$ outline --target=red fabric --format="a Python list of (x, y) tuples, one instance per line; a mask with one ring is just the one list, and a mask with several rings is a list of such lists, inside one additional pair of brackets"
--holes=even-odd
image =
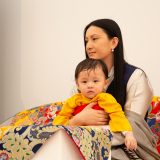
[[(76, 107), (73, 113), (73, 115), (75, 115), (81, 112), (87, 105), (88, 104), (84, 104), (80, 106), (78, 106)], [(100, 107), (97, 103), (97, 105), (94, 105), (92, 108), (96, 110), (104, 110), (101, 108)]]
[(149, 109), (149, 113), (147, 118), (147, 122), (151, 130), (154, 134), (157, 140), (157, 149), (160, 155), (160, 97), (156, 97), (158, 98), (153, 99), (151, 105)]

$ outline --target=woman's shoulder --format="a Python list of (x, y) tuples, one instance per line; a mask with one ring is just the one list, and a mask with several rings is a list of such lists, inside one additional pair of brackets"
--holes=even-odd
[(149, 104), (152, 98), (153, 93), (151, 84), (150, 83), (148, 77), (147, 77), (145, 72), (141, 69), (137, 67), (136, 67), (132, 73), (126, 85), (126, 96), (127, 94), (126, 102), (124, 107), (126, 110), (130, 110), (135, 112), (143, 116), (144, 117), (147, 111), (148, 107)]
[[(133, 65), (134, 69), (132, 73), (131, 73), (129, 78), (128, 79), (127, 83), (126, 84), (127, 90), (133, 86), (136, 88), (140, 88), (137, 86), (140, 86), (146, 88), (150, 88), (148, 89), (152, 90), (152, 87), (148, 78), (145, 72), (140, 68), (134, 66)], [(131, 66), (132, 68), (132, 65), (130, 65)]]
[(138, 77), (137, 76), (139, 77), (140, 76), (145, 76), (146, 78), (146, 72), (145, 74), (144, 70), (139, 67), (126, 63), (125, 64), (125, 72), (124, 72), (126, 77), (126, 75), (130, 75), (130, 77), (134, 75), (134, 76)]
[(136, 79), (142, 76), (146, 76), (145, 72), (140, 68), (136, 66), (126, 63), (125, 64), (124, 75), (124, 79), (127, 85), (129, 79), (132, 77), (132, 78), (136, 78)]

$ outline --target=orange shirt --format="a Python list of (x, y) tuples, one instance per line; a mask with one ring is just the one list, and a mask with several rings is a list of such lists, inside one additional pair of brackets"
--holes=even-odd
[(96, 96), (92, 99), (91, 99), (84, 97), (81, 93), (77, 93), (79, 94), (76, 94), (67, 100), (66, 101), (62, 107), (62, 109), (59, 113), (55, 118), (53, 122), (54, 125), (68, 125), (69, 120), (72, 118), (74, 111), (77, 106), (87, 105), (91, 103), (92, 102), (97, 102), (100, 107), (100, 108), (104, 109), (104, 111), (108, 113), (110, 118), (109, 124), (111, 131), (115, 132), (128, 131), (132, 131), (132, 129), (128, 120), (125, 116), (121, 106), (120, 105), (112, 95), (107, 93), (101, 93)]

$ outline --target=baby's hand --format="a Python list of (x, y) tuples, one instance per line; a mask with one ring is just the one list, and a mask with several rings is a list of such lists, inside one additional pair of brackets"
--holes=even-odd
[(125, 133), (125, 144), (128, 150), (136, 150), (137, 148), (137, 142), (135, 138), (134, 137), (133, 132), (129, 132), (129, 131)]

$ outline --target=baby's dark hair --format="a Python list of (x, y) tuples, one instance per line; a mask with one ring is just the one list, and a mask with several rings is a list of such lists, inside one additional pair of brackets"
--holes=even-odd
[(84, 60), (79, 63), (76, 68), (75, 73), (75, 80), (77, 80), (80, 73), (81, 72), (85, 70), (87, 71), (90, 70), (94, 70), (98, 67), (101, 67), (106, 79), (108, 78), (108, 70), (106, 65), (103, 61), (99, 59), (94, 59), (88, 58)]

